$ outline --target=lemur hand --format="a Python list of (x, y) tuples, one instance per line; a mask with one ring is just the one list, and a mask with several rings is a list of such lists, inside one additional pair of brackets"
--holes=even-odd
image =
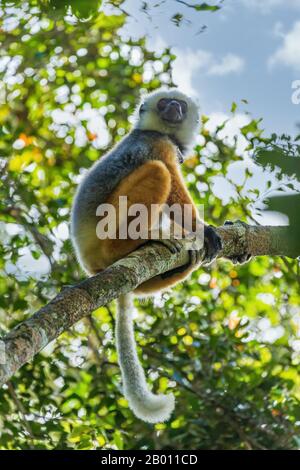
[(173, 254), (178, 253), (180, 252), (182, 248), (182, 244), (180, 241), (180, 240), (172, 238), (161, 238), (157, 241), (162, 244), (167, 248), (168, 248), (172, 255)]
[(204, 228), (204, 247), (205, 253), (204, 260), (204, 264), (208, 264), (212, 262), (216, 257), (218, 253), (222, 248), (222, 242), (220, 237), (217, 233), (212, 226), (207, 226), (207, 224)]
[[(230, 260), (233, 264), (243, 264), (249, 261), (251, 257), (251, 254), (246, 252), (238, 255), (227, 257), (226, 258)], [(239, 224), (243, 225), (245, 223), (239, 220), (238, 220), (234, 222), (228, 220), (226, 221), (225, 221), (224, 225), (232, 225)]]
[[(189, 256), (189, 260), (188, 264), (178, 267), (169, 272), (162, 275), (163, 278), (172, 275), (183, 272), (188, 268), (191, 267), (195, 269), (202, 263), (203, 259), (203, 248), (201, 249), (196, 249), (188, 250)], [(179, 240), (171, 239), (173, 240), (163, 240), (165, 241), (160, 240), (160, 242), (164, 244), (171, 252), (173, 254), (181, 251), (182, 245)]]
[[(159, 240), (155, 240), (163, 244), (172, 254), (179, 253), (183, 247), (181, 242), (177, 239), (173, 238), (160, 238)], [(186, 270), (186, 266), (180, 266), (176, 268), (175, 268), (160, 275), (162, 279), (166, 279), (173, 276)]]

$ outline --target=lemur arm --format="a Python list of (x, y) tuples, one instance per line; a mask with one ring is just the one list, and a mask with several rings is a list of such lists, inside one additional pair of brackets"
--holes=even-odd
[(171, 190), (167, 202), (167, 204), (171, 206), (172, 204), (176, 203), (181, 205), (182, 209), (184, 208), (184, 205), (190, 205), (192, 212), (192, 229), (195, 230), (196, 228), (196, 222), (197, 218), (199, 218), (197, 209), (193, 200), (187, 188), (181, 173), (176, 163), (170, 164), (170, 162), (167, 166), (171, 175)]

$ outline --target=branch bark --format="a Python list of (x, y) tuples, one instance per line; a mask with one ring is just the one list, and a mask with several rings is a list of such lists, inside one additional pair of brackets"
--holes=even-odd
[[(157, 275), (184, 264), (188, 263), (188, 252), (183, 248), (180, 253), (172, 255), (166, 247), (159, 243), (154, 242), (144, 246), (97, 275), (87, 279), (77, 285), (63, 289), (52, 301), (38, 311), (30, 318), (21, 323), (5, 336), (0, 342), (0, 385), (4, 384), (23, 365), (32, 359), (40, 350), (79, 320), (89, 315), (97, 308), (106, 304), (120, 295), (132, 291), (140, 284)], [(226, 225), (216, 229), (223, 241), (223, 249), (219, 256), (229, 257), (239, 255), (246, 252), (253, 256), (264, 255), (273, 256), (277, 255), (297, 258), (300, 254), (300, 246), (292, 243), (289, 234), (289, 227), (254, 226), (239, 223), (232, 225)]]

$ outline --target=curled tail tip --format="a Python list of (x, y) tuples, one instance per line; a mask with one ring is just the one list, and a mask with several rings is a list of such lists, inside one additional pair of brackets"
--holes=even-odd
[(161, 423), (169, 420), (172, 413), (175, 407), (175, 398), (173, 394), (166, 395), (154, 395), (150, 398), (146, 399), (142, 401), (138, 401), (128, 400), (130, 407), (137, 418), (149, 423), (153, 424), (157, 423)]
[(175, 398), (173, 394), (163, 395), (156, 395), (150, 392), (147, 385), (145, 375), (137, 355), (134, 337), (133, 324), (131, 311), (133, 306), (132, 303), (132, 297), (129, 293), (119, 296), (119, 308), (116, 325), (116, 337), (119, 362), (122, 373), (124, 388), (124, 394), (135, 416), (144, 421), (150, 423), (160, 423), (168, 420), (175, 406)]

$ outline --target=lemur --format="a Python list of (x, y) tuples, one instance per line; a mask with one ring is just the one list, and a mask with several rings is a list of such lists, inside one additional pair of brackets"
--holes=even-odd
[[(79, 186), (73, 205), (71, 217), (71, 236), (79, 262), (88, 275), (94, 275), (130, 253), (146, 242), (142, 239), (98, 239), (95, 229), (100, 218), (95, 214), (99, 204), (108, 203), (119, 209), (119, 196), (127, 196), (128, 206), (139, 203), (149, 208), (155, 203), (159, 208), (164, 204), (191, 204), (193, 221), (198, 217), (197, 209), (185, 185), (179, 166), (183, 159), (194, 145), (196, 136), (199, 130), (199, 113), (195, 101), (176, 89), (161, 89), (146, 96), (136, 109), (134, 128), (119, 144), (93, 165)], [(173, 394), (155, 395), (148, 388), (144, 372), (137, 356), (132, 317), (133, 302), (131, 293), (119, 296), (116, 323), (116, 341), (119, 363), (122, 374), (124, 394), (134, 414), (142, 420), (152, 423), (165, 421), (169, 418), (175, 403)], [(133, 293), (139, 295), (150, 294), (173, 286), (187, 277), (200, 264), (199, 251), (191, 249), (189, 263), (181, 269), (176, 269), (155, 277), (140, 285)], [(204, 225), (204, 244), (206, 260), (213, 260), (221, 248), (221, 241), (214, 229), (210, 226)], [(176, 251), (176, 240), (162, 240), (158, 240), (167, 246), (172, 252)]]

